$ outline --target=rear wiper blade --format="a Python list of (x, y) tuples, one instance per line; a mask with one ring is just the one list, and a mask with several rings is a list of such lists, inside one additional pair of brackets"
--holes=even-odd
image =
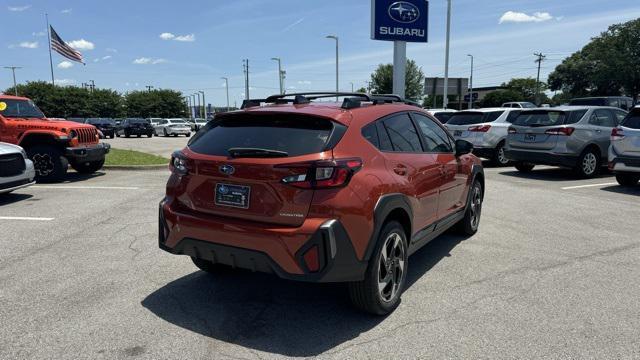
[(288, 152), (275, 150), (258, 148), (229, 148), (227, 151), (231, 157), (236, 158), (257, 158), (288, 157)]

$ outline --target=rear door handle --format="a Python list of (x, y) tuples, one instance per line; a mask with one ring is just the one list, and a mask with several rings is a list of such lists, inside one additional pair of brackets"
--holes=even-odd
[(597, 133), (601, 133), (603, 131), (599, 129), (598, 129), (594, 131)]
[(398, 164), (393, 169), (395, 173), (399, 175), (404, 176), (407, 174), (407, 169), (405, 165), (399, 164)]

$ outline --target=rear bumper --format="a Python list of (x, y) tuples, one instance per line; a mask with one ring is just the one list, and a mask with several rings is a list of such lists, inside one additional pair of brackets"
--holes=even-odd
[(186, 129), (181, 129), (169, 128), (165, 128), (167, 129), (167, 133), (172, 134), (188, 134), (192, 131), (191, 130), (190, 128)]
[(70, 159), (77, 161), (89, 162), (102, 160), (110, 150), (110, 144), (106, 143), (99, 143), (94, 145), (77, 147), (69, 147), (65, 149), (65, 156)]
[[(159, 247), (167, 252), (178, 255), (186, 255), (237, 268), (260, 272), (275, 274), (284, 279), (313, 282), (341, 282), (363, 280), (368, 262), (358, 260), (350, 239), (341, 223), (333, 219), (307, 219), (299, 228), (287, 228), (270, 226), (263, 224), (249, 224), (220, 217), (206, 215), (196, 216), (189, 211), (175, 209), (170, 200), (166, 199), (160, 203), (159, 216)], [(317, 248), (319, 269), (315, 271), (310, 270), (304, 256), (309, 250)]]
[(509, 149), (505, 149), (505, 156), (512, 161), (554, 166), (575, 167), (577, 163), (578, 157), (574, 155), (559, 154), (544, 152), (522, 151)]
[(617, 156), (612, 159), (609, 163), (609, 167), (611, 171), (618, 172), (626, 172), (624, 173), (633, 172), (640, 172), (640, 157), (633, 157)]

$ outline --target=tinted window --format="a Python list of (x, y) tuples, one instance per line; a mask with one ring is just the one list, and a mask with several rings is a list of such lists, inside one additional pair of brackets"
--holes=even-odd
[(522, 111), (516, 110), (512, 111), (510, 111), (507, 117), (506, 122), (511, 123), (513, 123), (518, 116), (521, 112)]
[(4, 109), (0, 110), (0, 114), (6, 117), (21, 117), (26, 118), (31, 117), (40, 118), (44, 118), (44, 115), (31, 100), (24, 100), (2, 99), (0, 102), (5, 103)]
[(452, 112), (440, 112), (434, 114), (434, 117), (444, 124), (448, 122), (451, 117), (454, 113)]
[(183, 124), (186, 122), (183, 120), (171, 120), (171, 123), (174, 124)]
[(503, 111), (495, 111), (491, 112), (464, 112), (454, 113), (446, 124), (457, 125), (468, 125), (477, 124), (495, 121), (498, 118), (505, 112)]
[(411, 120), (407, 114), (399, 114), (387, 118), (382, 121), (383, 126), (389, 137), (394, 151), (401, 152), (421, 152), (422, 150), (418, 134)]
[(383, 121), (378, 121), (376, 125), (379, 141), (379, 146), (380, 150), (385, 151), (393, 151), (393, 147), (391, 143), (391, 141), (385, 128), (382, 122)]
[(569, 103), (569, 105), (586, 105), (601, 106), (605, 106), (606, 104), (605, 99), (601, 98), (583, 98), (579, 99), (572, 99)]
[(380, 147), (379, 143), (378, 136), (375, 124), (370, 124), (362, 129), (362, 134), (364, 138), (376, 147), (378, 148)]
[(130, 124), (145, 124), (148, 122), (144, 119), (127, 119), (127, 122)]
[(514, 125), (523, 126), (539, 127), (548, 126), (552, 126), (576, 123), (583, 117), (587, 110), (565, 111), (539, 110), (537, 111), (524, 111), (520, 113), (513, 123)]
[(620, 103), (618, 99), (608, 99), (608, 106), (616, 107), (620, 107)]
[(425, 152), (441, 153), (444, 152), (453, 152), (449, 137), (445, 131), (432, 120), (422, 114), (412, 113), (412, 116), (418, 125), (423, 135)]
[(209, 123), (194, 137), (189, 145), (190, 149), (199, 153), (211, 155), (227, 156), (229, 148), (252, 148), (281, 151), (288, 153), (288, 156), (297, 156), (325, 151), (324, 150), (334, 125), (328, 120), (311, 116), (284, 114), (254, 115), (240, 114), (223, 117), (219, 120)]
[(621, 125), (628, 128), (636, 129), (640, 129), (640, 111), (634, 111), (630, 113), (629, 113), (626, 118), (622, 121)]
[(526, 103), (522, 103), (522, 108), (535, 108), (538, 107), (534, 104), (529, 102), (524, 102)]
[(617, 126), (617, 121), (615, 120), (611, 111), (602, 109), (599, 109), (594, 111), (589, 121), (590, 124), (598, 126), (607, 127), (613, 127)]

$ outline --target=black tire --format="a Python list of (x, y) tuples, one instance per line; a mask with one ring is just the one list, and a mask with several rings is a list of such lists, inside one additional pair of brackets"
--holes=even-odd
[(151, 132), (147, 134), (147, 137), (152, 138), (153, 137), (153, 133)]
[(637, 185), (640, 180), (640, 174), (622, 173), (617, 173), (616, 175), (616, 179), (618, 183), (622, 186), (633, 186)]
[(143, 135), (140, 134), (135, 135), (138, 137), (136, 138), (139, 138)]
[(34, 162), (34, 166), (36, 170), (36, 174), (35, 179), (39, 182), (55, 182), (63, 180), (68, 170), (68, 160), (63, 155), (62, 150), (56, 147), (48, 145), (38, 145), (27, 149), (28, 158)]
[(119, 138), (121, 136), (119, 135), (121, 134), (117, 133), (114, 135)]
[(514, 165), (517, 170), (524, 173), (528, 173), (532, 171), (534, 169), (535, 165), (530, 163), (520, 162), (518, 162), (514, 164)]
[(166, 127), (165, 129), (164, 127), (163, 132), (164, 137), (168, 137), (169, 136), (166, 130)]
[(71, 164), (74, 170), (75, 170), (79, 173), (84, 174), (92, 174), (103, 168), (104, 162), (106, 161), (103, 159), (101, 160), (92, 162), (78, 163), (73, 163)]
[(177, 137), (178, 135), (179, 134), (174, 134), (176, 133), (172, 134), (173, 137)]
[(230, 270), (229, 266), (219, 264), (215, 264), (207, 260), (191, 257), (192, 260), (195, 266), (201, 270), (209, 274), (219, 274)]
[(115, 138), (115, 134), (112, 134), (110, 137), (110, 139), (114, 139)]
[(575, 168), (574, 169), (575, 174), (580, 178), (586, 179), (595, 177), (599, 174), (601, 163), (599, 150), (595, 148), (589, 148), (585, 149), (579, 157)]
[(124, 133), (126, 138), (129, 138), (130, 137), (130, 133), (126, 131)]
[(464, 235), (471, 236), (477, 232), (480, 224), (483, 200), (484, 196), (484, 189), (481, 182), (476, 179), (471, 187), (466, 207), (464, 218), (455, 225), (456, 231)]
[[(363, 281), (348, 283), (348, 289), (350, 298), (353, 304), (362, 311), (377, 315), (386, 315), (395, 310), (400, 303), (402, 293), (405, 289), (408, 264), (408, 253), (407, 238), (403, 227), (397, 221), (389, 221), (382, 229), (378, 238), (376, 248), (370, 260)], [(388, 279), (388, 284), (379, 291), (379, 282)], [(390, 261), (384, 261), (385, 256)], [(384, 279), (380, 278), (384, 273)]]
[(502, 167), (507, 166), (510, 164), (510, 160), (505, 156), (504, 151), (504, 145), (505, 145), (504, 141), (503, 141), (499, 143), (495, 149), (495, 153), (490, 162), (491, 165), (496, 166)]
[(191, 133), (188, 133), (185, 135), (187, 138), (191, 136)]

